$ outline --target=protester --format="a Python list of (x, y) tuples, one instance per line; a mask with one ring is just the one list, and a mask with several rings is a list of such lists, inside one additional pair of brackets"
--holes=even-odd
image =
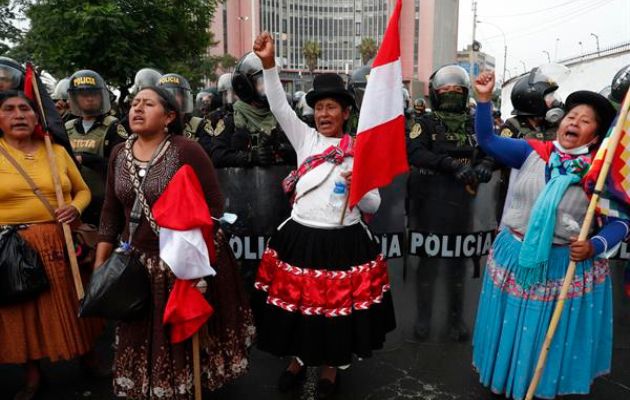
[[(160, 397), (172, 399), (192, 399), (192, 360), (189, 342), (170, 344), (167, 330), (162, 324), (167, 299), (175, 281), (175, 274), (160, 258), (159, 239), (151, 208), (178, 170), (185, 165), (192, 167), (201, 184), (205, 198), (213, 216), (220, 217), (223, 211), (223, 197), (219, 189), (212, 163), (199, 144), (182, 136), (183, 127), (177, 102), (173, 95), (161, 88), (149, 87), (138, 92), (134, 98), (129, 116), (130, 125), (134, 133), (126, 142), (114, 148), (110, 159), (105, 202), (103, 207), (95, 266), (100, 266), (111, 254), (120, 235), (123, 241), (128, 241), (131, 210), (136, 199), (135, 181), (146, 180), (138, 191), (143, 212), (130, 244), (149, 274), (152, 300), (150, 310), (141, 320), (118, 323), (114, 367), (114, 395), (137, 399), (146, 399)], [(216, 262), (212, 264), (218, 274), (208, 281), (209, 300), (215, 311), (208, 324), (208, 333), (200, 332), (203, 387), (214, 389), (244, 373), (247, 368), (247, 348), (253, 332), (252, 319), (238, 275), (238, 270), (224, 234), (220, 231), (215, 235), (216, 249)]]
[(605, 254), (629, 234), (629, 225), (627, 220), (608, 218), (598, 233), (592, 231), (588, 240), (578, 242), (577, 238), (586, 213), (589, 200), (583, 188), (582, 181), (594, 155), (615, 116), (615, 110), (603, 96), (589, 91), (577, 91), (567, 97), (566, 113), (557, 130), (557, 140), (550, 142), (504, 138), (493, 134), (490, 101), (495, 81), (493, 72), (483, 72), (475, 81), (478, 103), (476, 130), (480, 146), (500, 162), (520, 171), (514, 183), (513, 197), (503, 218), (504, 228), (498, 235), (487, 263), (478, 309), (473, 341), (473, 364), (480, 375), (480, 381), (495, 393), (518, 399), (524, 398), (532, 377), (570, 259), (578, 264), (556, 333), (552, 341), (542, 378), (535, 395), (540, 398), (553, 398), (559, 395), (587, 394), (593, 379), (610, 371), (612, 348), (612, 295), (608, 264)]
[[(0, 226), (20, 226), (19, 233), (24, 239), (39, 254), (51, 287), (32, 300), (17, 304), (0, 306), (0, 364), (26, 364), (26, 386), (14, 397), (19, 400), (34, 399), (41, 387), (40, 360), (47, 359), (53, 362), (70, 359), (76, 356), (83, 356), (84, 368), (97, 368), (91, 350), (102, 327), (101, 320), (78, 320), (78, 304), (70, 269), (65, 256), (65, 243), (60, 223), (74, 223), (90, 201), (90, 193), (71, 157), (62, 146), (53, 145), (54, 156), (60, 176), (66, 206), (58, 207), (48, 158), (43, 139), (34, 132), (38, 129), (38, 117), (33, 105), (21, 92), (7, 91), (0, 94), (0, 174), (2, 181), (0, 188)], [(35, 183), (41, 194), (41, 198), (34, 193), (26, 179), (9, 160), (13, 158)]]
[(294, 386), (304, 377), (306, 366), (322, 366), (317, 387), (319, 398), (326, 398), (334, 392), (338, 381), (337, 368), (350, 365), (353, 354), (363, 358), (371, 356), (373, 349), (382, 347), (386, 333), (392, 330), (395, 324), (386, 263), (370, 233), (361, 222), (361, 212), (374, 213), (380, 204), (378, 190), (371, 190), (359, 203), (358, 208), (342, 210), (348, 205), (333, 201), (341, 188), (351, 183), (352, 138), (343, 131), (354, 101), (344, 86), (341, 77), (335, 74), (323, 74), (315, 77), (313, 90), (307, 94), (308, 104), (315, 109), (315, 130), (300, 120), (288, 104), (275, 66), (273, 38), (266, 32), (256, 38), (254, 49), (264, 68), (264, 82), (270, 107), (297, 153), (300, 167), (284, 181), (285, 190), (295, 189), (292, 217), (280, 225), (270, 240), (260, 265), (256, 281), (255, 301), (259, 334), (258, 348), (278, 356), (292, 356), (291, 362), (279, 379), (278, 388), (283, 392)]

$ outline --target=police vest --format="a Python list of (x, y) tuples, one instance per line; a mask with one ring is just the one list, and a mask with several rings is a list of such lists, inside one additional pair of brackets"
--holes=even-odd
[(449, 128), (449, 124), (438, 117), (434, 112), (428, 115), (425, 114), (421, 119), (428, 132), (422, 132), (431, 136), (432, 147), (432, 151), (437, 154), (444, 154), (463, 161), (470, 161), (477, 146), (474, 130), (472, 118), (468, 118), (464, 121), (455, 129)]
[(86, 133), (80, 133), (77, 129), (75, 124), (80, 123), (80, 119), (76, 119), (66, 122), (65, 127), (69, 137), (71, 145), (74, 151), (78, 153), (88, 153), (104, 157), (104, 151), (106, 143), (106, 138), (107, 132), (111, 125), (117, 122), (117, 118), (107, 115), (102, 121), (102, 122)]
[(517, 117), (507, 119), (499, 134), (503, 137), (508, 137), (530, 139), (534, 139), (546, 141), (554, 140), (556, 136), (556, 128), (544, 128), (541, 130), (537, 130), (531, 127), (529, 123), (520, 121)]
[(206, 119), (199, 117), (191, 117), (189, 121), (185, 124), (183, 132), (184, 136), (190, 139), (197, 141), (200, 139), (197, 133), (201, 125), (204, 124), (204, 131), (206, 135), (213, 136), (212, 128), (210, 124)]

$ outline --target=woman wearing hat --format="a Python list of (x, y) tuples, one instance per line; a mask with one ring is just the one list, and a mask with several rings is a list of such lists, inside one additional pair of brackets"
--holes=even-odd
[(572, 260), (578, 263), (556, 334), (553, 339), (543, 375), (535, 396), (550, 399), (558, 395), (587, 394), (593, 379), (610, 371), (612, 351), (612, 301), (611, 282), (606, 254), (629, 234), (629, 221), (615, 218), (601, 218), (604, 226), (591, 232), (590, 239), (583, 241), (577, 239), (589, 202), (583, 179), (593, 157), (615, 116), (615, 110), (603, 96), (589, 91), (577, 91), (567, 97), (566, 113), (557, 130), (557, 141), (547, 142), (504, 138), (493, 134), (491, 113), (492, 109), (491, 97), (494, 84), (494, 72), (483, 72), (475, 82), (478, 104), (476, 119), (476, 130), (479, 143), (483, 150), (509, 167), (520, 169), (512, 201), (503, 217), (505, 228), (498, 234), (487, 262), (480, 298), (473, 341), (473, 364), (480, 375), (480, 381), (495, 393), (521, 400), (526, 395), (568, 264)]
[(344, 133), (344, 126), (354, 102), (338, 74), (322, 74), (315, 77), (312, 91), (306, 95), (308, 105), (314, 109), (315, 130), (302, 122), (288, 104), (275, 67), (273, 39), (266, 31), (255, 40), (254, 50), (264, 65), (264, 83), (271, 110), (285, 132), (297, 154), (299, 168), (283, 181), (284, 190), (292, 194), (293, 208), (291, 217), (280, 225), (270, 240), (257, 273), (255, 297), (259, 348), (278, 356), (293, 356), (292, 360), (278, 382), (279, 389), (285, 391), (293, 387), (305, 374), (305, 366), (322, 366), (318, 388), (319, 398), (325, 398), (334, 391), (337, 380), (337, 368), (351, 364), (353, 354), (362, 358), (371, 356), (372, 350), (383, 346), (385, 334), (395, 328), (393, 308), (386, 263), (370, 233), (361, 222), (361, 212), (374, 213), (381, 202), (377, 189), (369, 192), (354, 209), (346, 209), (342, 218), (343, 205), (337, 206), (331, 200), (350, 184), (353, 149), (351, 137)]

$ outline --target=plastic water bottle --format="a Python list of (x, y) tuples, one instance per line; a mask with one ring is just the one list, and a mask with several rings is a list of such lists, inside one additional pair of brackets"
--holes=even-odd
[(345, 180), (342, 178), (334, 181), (334, 187), (329, 199), (329, 206), (332, 211), (334, 216), (339, 216), (345, 203), (346, 194), (347, 190), (347, 185)]

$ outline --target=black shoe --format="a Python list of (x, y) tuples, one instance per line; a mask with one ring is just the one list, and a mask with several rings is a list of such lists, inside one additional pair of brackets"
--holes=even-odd
[(327, 399), (331, 397), (335, 392), (337, 388), (339, 379), (339, 375), (338, 370), (334, 382), (327, 379), (319, 379), (317, 383), (317, 398), (321, 400)]
[(281, 392), (286, 392), (292, 389), (305, 379), (306, 375), (306, 366), (302, 366), (299, 372), (294, 374), (288, 370), (284, 370), (280, 376), (278, 380), (278, 390)]

